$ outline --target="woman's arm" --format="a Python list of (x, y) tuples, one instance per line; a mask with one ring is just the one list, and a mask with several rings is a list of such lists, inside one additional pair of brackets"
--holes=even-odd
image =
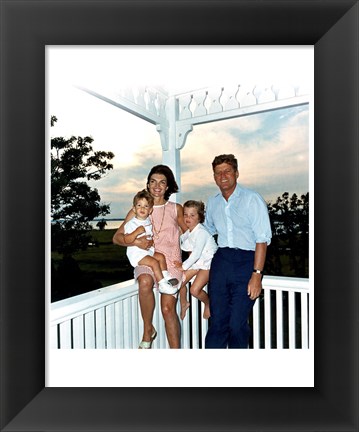
[(185, 233), (188, 228), (187, 227), (184, 221), (183, 210), (183, 209), (182, 205), (178, 204), (176, 204), (177, 208), (177, 222), (183, 234), (184, 233)]

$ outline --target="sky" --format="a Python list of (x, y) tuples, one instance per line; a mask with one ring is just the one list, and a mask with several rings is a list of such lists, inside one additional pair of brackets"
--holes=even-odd
[[(174, 94), (217, 85), (284, 85), (293, 84), (309, 90), (313, 95), (314, 63), (314, 49), (310, 46), (270, 47), (251, 46), (245, 47), (175, 46), (129, 46), (125, 47), (87, 46), (46, 46), (46, 111), (48, 120), (52, 114), (59, 119), (53, 128), (47, 127), (47, 136), (92, 136), (94, 150), (112, 151), (116, 157), (111, 161), (115, 167), (99, 181), (91, 183), (99, 192), (103, 203), (110, 204), (111, 213), (106, 218), (123, 218), (130, 209), (133, 195), (145, 186), (147, 175), (151, 167), (162, 162), (162, 152), (159, 134), (155, 126), (93, 96), (77, 88), (77, 84), (97, 91), (116, 91), (121, 88), (142, 85), (159, 86)], [(313, 150), (312, 133), (313, 108), (306, 105), (195, 126), (188, 135), (185, 146), (181, 151), (181, 194), (172, 198), (182, 203), (188, 199), (200, 199), (206, 202), (209, 196), (215, 194), (218, 190), (213, 180), (211, 162), (216, 155), (223, 153), (235, 153), (239, 163), (239, 184), (257, 190), (266, 200), (273, 202), (284, 192), (301, 194), (310, 191), (311, 155)]]

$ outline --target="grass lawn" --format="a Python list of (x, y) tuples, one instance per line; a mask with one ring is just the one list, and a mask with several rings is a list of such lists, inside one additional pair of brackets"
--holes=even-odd
[[(83, 275), (88, 280), (96, 281), (97, 287), (104, 287), (128, 280), (133, 278), (133, 269), (128, 260), (126, 254), (126, 249), (122, 247), (113, 244), (112, 239), (116, 229), (108, 230), (93, 230), (91, 233), (95, 241), (95, 245), (89, 247), (86, 251), (81, 251), (73, 255)], [(57, 253), (52, 252), (51, 256), (54, 269), (58, 270), (62, 257)], [(89, 290), (93, 289), (93, 285), (89, 284)]]
[[(52, 272), (52, 301), (55, 301), (93, 290), (102, 287), (104, 287), (128, 280), (133, 279), (133, 269), (128, 260), (126, 254), (126, 248), (115, 245), (111, 242), (116, 229), (108, 229), (106, 230), (92, 230), (91, 234), (94, 240), (94, 245), (89, 247), (87, 250), (76, 253), (73, 257), (76, 261), (77, 265), (73, 264), (66, 268), (62, 273), (58, 270), (61, 265), (62, 256), (56, 253), (51, 253), (53, 271)], [(290, 267), (289, 256), (279, 252), (280, 270), (280, 274), (284, 276), (295, 276), (295, 272)], [(269, 264), (267, 267), (267, 274), (278, 274), (271, 271)], [(308, 271), (308, 257), (305, 257), (306, 272)], [(308, 277), (306, 273), (304, 277)]]

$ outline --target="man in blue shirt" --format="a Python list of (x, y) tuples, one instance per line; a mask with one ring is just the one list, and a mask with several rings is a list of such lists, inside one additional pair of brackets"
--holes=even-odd
[(218, 194), (210, 198), (207, 205), (205, 225), (212, 235), (217, 234), (219, 247), (212, 260), (208, 287), (209, 291), (211, 319), (205, 342), (205, 348), (248, 348), (250, 329), (248, 323), (248, 318), (255, 302), (261, 292), (263, 272), (266, 256), (267, 248), (271, 240), (271, 229), (267, 206), (264, 200), (258, 193), (240, 186), (236, 181), (239, 175), (237, 159), (232, 154), (215, 156), (212, 165), (215, 181), (220, 190)]

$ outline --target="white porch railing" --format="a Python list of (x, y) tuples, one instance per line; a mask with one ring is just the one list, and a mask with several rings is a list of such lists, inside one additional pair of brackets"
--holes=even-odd
[[(137, 348), (142, 335), (143, 327), (138, 301), (138, 285), (131, 280), (53, 303), (50, 312), (50, 334), (51, 348), (72, 349), (110, 349)], [(250, 321), (253, 329), (253, 340), (250, 344), (250, 348), (309, 348), (309, 279), (265, 276), (263, 280), (263, 295), (256, 301)], [(204, 340), (208, 327), (208, 320), (202, 319), (203, 305), (191, 296), (191, 306), (188, 310), (185, 320), (181, 321), (181, 348), (204, 349)], [(159, 305), (159, 293), (155, 290), (156, 305), (153, 323), (159, 334), (153, 344), (153, 349), (168, 348), (164, 325)]]

